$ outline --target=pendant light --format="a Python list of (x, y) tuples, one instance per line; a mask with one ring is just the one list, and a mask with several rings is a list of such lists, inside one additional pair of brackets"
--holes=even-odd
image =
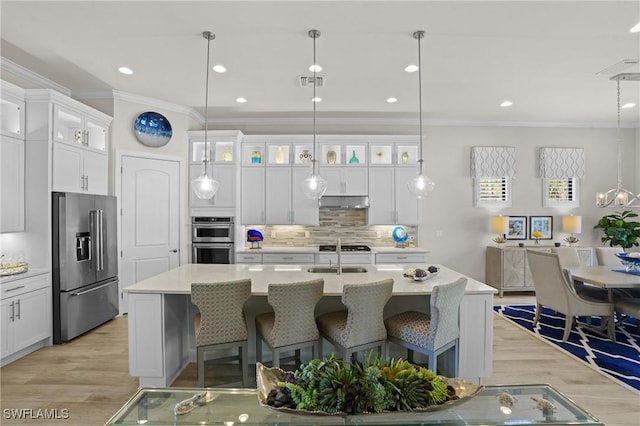
[(320, 199), (326, 191), (328, 184), (326, 180), (316, 173), (316, 165), (317, 161), (316, 144), (316, 89), (317, 83), (316, 74), (318, 69), (316, 61), (316, 39), (320, 36), (320, 32), (317, 30), (311, 30), (307, 33), (313, 40), (313, 96), (312, 100), (313, 108), (313, 147), (312, 168), (311, 173), (307, 178), (303, 180), (302, 185), (303, 191), (306, 197), (312, 199)]
[(425, 198), (434, 190), (435, 182), (426, 175), (423, 174), (423, 163), (424, 161), (422, 155), (423, 136), (422, 113), (422, 77), (421, 54), (421, 40), (425, 35), (424, 31), (415, 31), (413, 34), (413, 38), (418, 40), (418, 71), (419, 93), (419, 132), (420, 136), (419, 143), (419, 174), (407, 184), (409, 191), (419, 199)]
[(605, 192), (596, 192), (596, 205), (602, 208), (611, 206), (625, 208), (635, 208), (640, 207), (640, 194), (634, 194), (633, 192), (622, 187), (622, 176), (621, 163), (622, 159), (621, 146), (622, 140), (620, 119), (621, 113), (620, 90), (620, 80), (625, 78), (624, 73), (611, 78), (617, 80), (617, 186)]
[(209, 150), (208, 149), (208, 103), (209, 81), (209, 76), (210, 60), (209, 56), (211, 40), (215, 39), (215, 34), (209, 31), (202, 32), (202, 36), (207, 40), (207, 59), (206, 78), (205, 101), (205, 131), (204, 142), (203, 171), (201, 175), (192, 181), (191, 186), (196, 196), (200, 199), (211, 199), (216, 193), (219, 187), (220, 183), (208, 175)]

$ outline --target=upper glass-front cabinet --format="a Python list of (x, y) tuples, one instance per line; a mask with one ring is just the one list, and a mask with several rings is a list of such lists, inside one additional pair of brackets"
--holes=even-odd
[(390, 143), (388, 144), (372, 144), (370, 148), (370, 164), (389, 165), (417, 165), (419, 153), (418, 147), (418, 143)]
[(268, 143), (266, 145), (267, 160), (266, 163), (268, 165), (290, 165), (290, 156), (291, 148), (290, 144)]
[(242, 143), (242, 166), (262, 166), (266, 163), (265, 144), (260, 142), (253, 143)]
[(192, 146), (191, 163), (197, 163), (205, 160), (221, 163), (231, 163), (235, 161), (234, 141), (222, 140), (207, 140), (206, 147), (204, 140), (199, 140), (195, 141), (192, 141)]
[(75, 145), (85, 146), (100, 151), (106, 151), (107, 141), (107, 126), (92, 118), (72, 109), (68, 109), (57, 105), (54, 108), (53, 133), (53, 137), (55, 141)]
[(25, 103), (19, 100), (3, 94), (3, 98), (0, 101), (0, 112), (1, 130), (3, 135), (16, 137), (23, 139), (24, 135), (25, 109)]
[(319, 161), (320, 165), (366, 165), (367, 163), (366, 151), (367, 145), (364, 143), (322, 143), (320, 146), (320, 156)]

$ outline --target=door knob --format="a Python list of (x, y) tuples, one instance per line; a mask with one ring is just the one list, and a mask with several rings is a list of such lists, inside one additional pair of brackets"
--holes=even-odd
[(178, 249), (174, 249), (170, 250), (172, 253), (177, 253), (178, 251)]

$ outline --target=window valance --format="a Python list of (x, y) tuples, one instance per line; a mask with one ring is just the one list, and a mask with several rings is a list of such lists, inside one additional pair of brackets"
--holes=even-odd
[(583, 178), (585, 174), (585, 157), (583, 148), (540, 148), (539, 155), (540, 178)]
[(515, 147), (499, 146), (480, 146), (471, 148), (471, 175), (473, 178), (488, 177), (511, 178), (515, 177), (516, 172), (515, 157)]

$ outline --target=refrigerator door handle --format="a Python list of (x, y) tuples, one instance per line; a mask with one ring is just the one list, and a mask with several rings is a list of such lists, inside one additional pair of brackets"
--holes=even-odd
[(96, 271), (102, 271), (104, 268), (104, 258), (103, 219), (102, 210), (92, 210), (89, 212), (90, 216), (90, 225), (92, 241), (95, 246), (95, 263)]
[(113, 284), (113, 280), (109, 282), (96, 287), (86, 290), (79, 292), (75, 292), (69, 294), (72, 296), (79, 296), (93, 292), (103, 288), (109, 286)]

